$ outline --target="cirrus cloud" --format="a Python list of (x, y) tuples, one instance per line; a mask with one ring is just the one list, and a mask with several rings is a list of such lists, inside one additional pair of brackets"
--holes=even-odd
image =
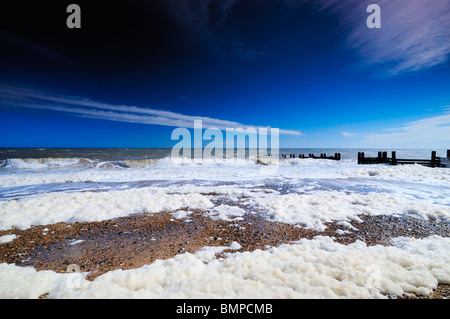
[[(187, 115), (179, 113), (163, 110), (125, 105), (119, 105), (101, 102), (82, 97), (72, 96), (61, 96), (30, 89), (9, 87), (5, 88), (0, 88), (0, 107), (7, 107), (35, 109), (54, 112), (60, 112), (70, 116), (94, 119), (142, 124), (194, 128), (194, 120), (202, 120), (203, 127), (213, 127), (222, 130), (239, 127), (245, 129), (250, 127), (257, 128), (268, 128), (268, 126), (262, 126), (246, 125), (233, 121), (211, 118), (211, 117)], [(303, 135), (300, 131), (293, 130), (279, 129), (279, 134), (300, 136)]]
[(400, 127), (385, 129), (383, 133), (370, 134), (366, 136), (363, 142), (367, 147), (389, 147), (412, 148), (437, 148), (448, 149), (450, 145), (450, 106), (446, 106), (443, 113), (439, 115), (425, 118), (418, 120), (406, 123)]
[[(365, 63), (372, 65), (381, 66), (386, 75), (390, 76), (427, 69), (447, 61), (450, 54), (450, 0), (435, 0), (431, 1), (415, 0), (369, 0), (358, 1), (346, 0), (320, 0), (314, 3), (319, 5), (319, 11), (325, 10), (337, 15), (341, 24), (341, 30), (346, 36), (346, 46), (350, 49), (357, 51)], [(366, 11), (367, 6), (372, 3), (377, 3), (381, 9), (381, 29), (369, 29), (366, 24), (366, 20), (369, 15)]]
[[(265, 0), (284, 3), (288, 9), (294, 9), (304, 5), (316, 7), (320, 13), (328, 13), (337, 17), (340, 24), (339, 31), (344, 37), (345, 47), (359, 54), (363, 64), (370, 66), (376, 66), (383, 75), (392, 76), (427, 69), (446, 62), (450, 54), (450, 0), (436, 0), (430, 1), (418, 0), (293, 0)], [(228, 15), (241, 0), (170, 0), (164, 2), (176, 23), (187, 30), (197, 38), (210, 44), (217, 44), (217, 33), (226, 23)], [(377, 3), (381, 9), (381, 29), (369, 29), (366, 24), (368, 4)], [(253, 50), (245, 48), (246, 55)], [(255, 0), (257, 4), (262, 0)]]

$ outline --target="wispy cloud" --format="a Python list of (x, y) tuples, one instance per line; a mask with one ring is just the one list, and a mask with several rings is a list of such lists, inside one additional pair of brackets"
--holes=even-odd
[(338, 16), (342, 26), (342, 31), (347, 35), (347, 47), (360, 53), (366, 63), (381, 66), (387, 71), (387, 75), (393, 75), (426, 69), (447, 61), (450, 54), (450, 0), (435, 0), (431, 1), (411, 0), (379, 0), (375, 1), (381, 8), (381, 29), (369, 29), (366, 25), (366, 20), (369, 15), (366, 11), (367, 6), (374, 1), (318, 0), (321, 10), (329, 10)]
[[(447, 61), (450, 53), (450, 0), (330, 0), (265, 0), (278, 3), (283, 2), (289, 9), (295, 9), (303, 5), (314, 6), (322, 13), (328, 12), (338, 17), (340, 24), (339, 32), (343, 34), (346, 40), (345, 47), (360, 54), (363, 64), (378, 66), (377, 71), (389, 76), (426, 69)], [(179, 26), (189, 34), (192, 39), (208, 46), (212, 50), (219, 53), (227, 53), (246, 58), (259, 57), (267, 52), (250, 47), (228, 22), (233, 11), (243, 0), (158, 0), (166, 9), (174, 23)], [(366, 11), (368, 4), (377, 3), (381, 8), (381, 29), (369, 29), (366, 24), (366, 20), (369, 15)]]
[[(169, 111), (125, 105), (118, 105), (101, 102), (82, 97), (72, 96), (58, 96), (35, 90), (9, 87), (11, 88), (0, 88), (0, 106), (26, 108), (43, 110), (55, 112), (61, 112), (71, 116), (112, 121), (165, 126), (194, 128), (194, 120), (202, 120), (203, 128), (212, 127), (222, 130), (240, 127), (244, 129), (251, 127), (258, 128), (267, 128), (267, 126), (246, 125), (233, 121), (224, 120), (201, 116), (196, 116), (186, 115)], [(288, 135), (302, 135), (301, 131), (280, 129), (278, 133)]]
[(406, 123), (400, 127), (386, 129), (384, 133), (370, 134), (366, 136), (363, 142), (367, 147), (390, 147), (413, 148), (429, 148), (433, 147), (442, 148), (448, 148), (450, 145), (450, 106), (445, 106), (443, 114)]
[(70, 63), (75, 64), (73, 60), (68, 58), (67, 56), (51, 48), (44, 45), (32, 42), (23, 38), (18, 37), (4, 31), (0, 31), (0, 39), (3, 39), (14, 45), (22, 48), (34, 54), (50, 60), (66, 63)]
[(341, 134), (345, 137), (356, 137), (359, 136), (355, 133), (348, 132), (346, 131), (342, 131)]

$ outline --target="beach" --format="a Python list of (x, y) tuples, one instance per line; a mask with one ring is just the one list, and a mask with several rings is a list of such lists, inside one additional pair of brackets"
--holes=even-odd
[(275, 164), (263, 165), (252, 159), (228, 161), (206, 160), (200, 163), (167, 157), (161, 149), (156, 156), (115, 159), (71, 154), (55, 157), (3, 159), (0, 186), (0, 298), (448, 298), (450, 282), (450, 204), (448, 196), (450, 189), (450, 170), (446, 168), (431, 168), (418, 165), (390, 166), (385, 164), (371, 165), (356, 165), (356, 151), (346, 151), (342, 160), (286, 158)]

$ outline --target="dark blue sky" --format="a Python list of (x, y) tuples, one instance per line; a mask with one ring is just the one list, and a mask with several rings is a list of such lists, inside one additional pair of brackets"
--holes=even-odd
[[(192, 124), (194, 117), (206, 118), (204, 126), (270, 126), (281, 130), (280, 147), (389, 147), (448, 148), (450, 144), (450, 69), (449, 0), (438, 1), (423, 7), (420, 1), (404, 1), (404, 7), (394, 7), (385, 0), (378, 1), (382, 11), (382, 29), (368, 29), (366, 23), (366, 6), (374, 1), (356, 1), (218, 0), (141, 1), (77, 2), (81, 6), (82, 29), (67, 29), (66, 24), (68, 1), (21, 2), (1, 5), (0, 30), (0, 146), (63, 147), (170, 147), (176, 142), (170, 140), (172, 129)], [(407, 8), (409, 16), (402, 14)]]

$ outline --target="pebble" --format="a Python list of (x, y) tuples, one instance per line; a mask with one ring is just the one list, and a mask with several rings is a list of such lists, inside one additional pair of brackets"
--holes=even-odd
[(69, 264), (71, 265), (67, 266), (66, 272), (68, 273), (81, 272), (80, 267), (76, 264)]

